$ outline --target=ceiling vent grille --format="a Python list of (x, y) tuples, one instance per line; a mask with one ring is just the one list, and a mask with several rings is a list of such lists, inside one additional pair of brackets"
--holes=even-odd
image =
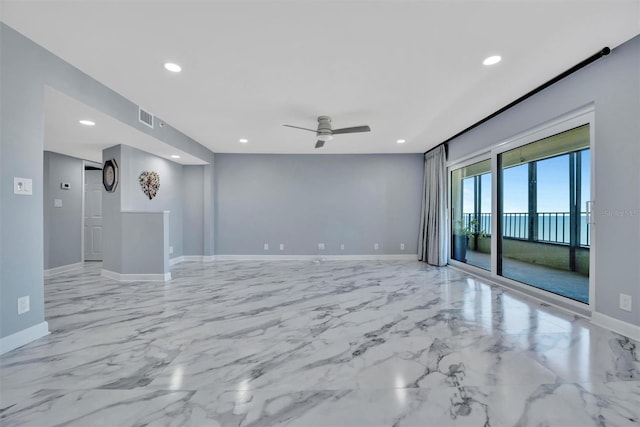
[(150, 113), (146, 111), (139, 107), (139, 121), (152, 129), (154, 126), (153, 121), (154, 123), (154, 116)]

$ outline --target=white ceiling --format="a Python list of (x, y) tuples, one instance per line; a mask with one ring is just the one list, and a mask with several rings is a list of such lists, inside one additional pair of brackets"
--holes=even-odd
[[(640, 0), (436, 1), (268, 1), (3, 1), (2, 21), (216, 152), (265, 153), (382, 153), (423, 152), (500, 108), (606, 46), (612, 48), (640, 33)], [(315, 129), (317, 115), (332, 115), (334, 128), (369, 124), (373, 132), (338, 136), (321, 150), (314, 150), (315, 137), (312, 133), (283, 127), (285, 123)], [(184, 68), (181, 74), (172, 74), (162, 68), (165, 61), (177, 62)], [(503, 61), (492, 67), (482, 66), (483, 58), (495, 54), (503, 55)], [(249, 144), (238, 144), (238, 138), (249, 138)], [(403, 146), (394, 142), (400, 138), (408, 140)]]
[[(95, 162), (102, 163), (102, 150), (115, 145), (124, 144), (149, 152), (177, 163), (191, 165), (206, 164), (206, 162), (187, 153), (177, 149), (84, 104), (49, 87), (45, 87), (44, 102), (44, 149)], [(95, 126), (88, 127), (80, 124), (78, 120), (89, 120), (94, 122)], [(170, 157), (173, 155), (181, 156), (177, 159)]]

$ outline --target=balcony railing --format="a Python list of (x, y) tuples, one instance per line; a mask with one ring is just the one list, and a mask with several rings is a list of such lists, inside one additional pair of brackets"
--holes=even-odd
[[(537, 218), (537, 237), (531, 240), (549, 243), (570, 244), (570, 212), (540, 212), (536, 214)], [(515, 239), (529, 240), (529, 213), (504, 213), (502, 224), (503, 237)], [(587, 221), (587, 213), (582, 211), (580, 215), (579, 234), (579, 246), (590, 246), (590, 225)], [(481, 213), (478, 217), (478, 226), (477, 231), (488, 235), (492, 235), (492, 214), (488, 213)], [(471, 213), (465, 213), (463, 219), (465, 227), (472, 230), (471, 222), (475, 215)]]

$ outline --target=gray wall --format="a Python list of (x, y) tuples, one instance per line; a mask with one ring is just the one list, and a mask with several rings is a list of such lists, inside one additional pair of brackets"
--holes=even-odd
[[(183, 166), (173, 162), (146, 152), (122, 144), (121, 149), (120, 185), (121, 189), (121, 211), (144, 211), (149, 212), (170, 211), (169, 218), (169, 245), (174, 247), (174, 251), (169, 257), (178, 257), (183, 255), (183, 208), (182, 197), (185, 187), (183, 183), (182, 170)], [(139, 183), (139, 175), (144, 171), (153, 171), (158, 173), (160, 178), (160, 186), (157, 195), (151, 200), (144, 194)], [(198, 232), (202, 233), (202, 227)]]
[[(592, 268), (596, 282), (595, 311), (635, 325), (640, 325), (640, 190), (640, 169), (638, 165), (640, 152), (640, 35), (633, 39), (613, 50), (609, 56), (603, 58), (453, 141), (449, 145), (449, 160), (454, 160), (495, 144), (517, 134), (590, 103), (595, 103), (595, 147), (592, 156), (595, 166), (595, 193), (594, 217), (596, 224), (593, 230), (597, 247), (595, 264)], [(630, 294), (633, 298), (633, 312), (619, 310), (619, 293)]]
[[(103, 230), (103, 269), (115, 272), (122, 272), (122, 238), (120, 230), (122, 229), (121, 206), (122, 183), (120, 180), (114, 192), (103, 191), (102, 196)], [(120, 145), (103, 150), (103, 157), (104, 161), (114, 159), (121, 173), (122, 158), (121, 157), (122, 146)]]
[[(301, 255), (324, 254), (328, 255), (371, 254), (417, 254), (417, 242), (423, 174), (423, 154), (383, 155), (251, 155), (217, 154), (215, 159), (216, 209), (216, 254)], [(319, 253), (317, 243), (325, 243), (325, 251)], [(269, 243), (269, 251), (263, 251), (263, 243)], [(279, 243), (285, 243), (285, 251), (279, 251)], [(376, 252), (373, 245), (377, 242), (381, 248)], [(405, 251), (400, 251), (400, 243), (405, 243)], [(344, 251), (339, 250), (342, 243), (346, 246)]]
[[(0, 23), (0, 85), (2, 92), (0, 99), (0, 136), (1, 140), (0, 193), (1, 226), (0, 233), (0, 267), (0, 338), (44, 322), (43, 279), (43, 196), (43, 79), (40, 69), (43, 65), (38, 57), (33, 55), (33, 44)], [(33, 178), (33, 196), (13, 195), (13, 177)], [(31, 311), (22, 315), (17, 314), (17, 298), (30, 295)]]
[(203, 166), (183, 166), (183, 218), (184, 222), (183, 247), (183, 254), (189, 256), (200, 255), (204, 255), (204, 232), (203, 228), (204, 220), (204, 170)]
[[(82, 237), (81, 232), (82, 216), (83, 180), (84, 166), (82, 160), (57, 153), (45, 151), (44, 158), (44, 268), (48, 269), (82, 262)], [(62, 207), (58, 208), (54, 207), (54, 199), (62, 199)], [(61, 189), (61, 182), (71, 183), (70, 190)]]
[(169, 215), (163, 213), (135, 212), (122, 212), (121, 217), (122, 227), (121, 231), (122, 239), (122, 250), (121, 255), (122, 269), (117, 273), (128, 274), (164, 274), (169, 272), (168, 240), (169, 236)]
[[(0, 88), (2, 92), (0, 98), (0, 206), (0, 339), (44, 321), (43, 257), (44, 249), (43, 210), (43, 154), (44, 149), (43, 120), (43, 86), (48, 85), (78, 100), (166, 143), (209, 162), (213, 162), (213, 153), (195, 141), (168, 125), (162, 128), (151, 129), (137, 121), (137, 106), (133, 103), (21, 35), (4, 23), (0, 23)], [(33, 178), (33, 196), (13, 196), (13, 177)], [(31, 297), (31, 311), (22, 315), (17, 314), (17, 298), (27, 295)]]
[(203, 255), (208, 256), (213, 256), (215, 252), (215, 241), (217, 237), (215, 230), (215, 209), (216, 205), (215, 182), (216, 177), (215, 172), (214, 163), (213, 164), (203, 165), (203, 218), (204, 222), (203, 227), (203, 242), (204, 248)]

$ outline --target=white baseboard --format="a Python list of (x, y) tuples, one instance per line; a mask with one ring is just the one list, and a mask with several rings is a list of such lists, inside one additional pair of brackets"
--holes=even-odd
[(124, 282), (135, 281), (167, 281), (171, 280), (171, 273), (169, 272), (162, 274), (124, 274), (102, 269), (101, 271), (101, 275), (108, 278), (115, 280)]
[(304, 261), (316, 261), (320, 260), (335, 261), (355, 261), (378, 260), (417, 260), (417, 254), (391, 254), (387, 255), (215, 255), (215, 261), (285, 261), (289, 260)]
[(194, 256), (190, 256), (186, 255), (188, 256), (182, 256), (170, 259), (169, 263), (171, 266), (174, 265), (184, 262), (211, 262), (215, 260), (215, 256), (202, 256), (198, 255)]
[(184, 256), (183, 259), (184, 257), (183, 261), (188, 262), (202, 262), (203, 260), (203, 256), (195, 255), (197, 256)]
[(169, 260), (169, 264), (170, 266), (183, 262), (185, 259), (184, 255), (179, 257), (171, 258)]
[(44, 270), (44, 277), (50, 277), (55, 275), (64, 273), (72, 271), (83, 268), (84, 264), (83, 261), (78, 263), (70, 264), (49, 269)]
[(48, 326), (48, 322), (44, 321), (40, 323), (28, 328), (2, 338), (0, 338), (0, 355), (8, 352), (36, 340), (49, 334)]
[(620, 334), (637, 341), (640, 341), (640, 327), (611, 317), (598, 312), (594, 312), (591, 319), (592, 323)]

